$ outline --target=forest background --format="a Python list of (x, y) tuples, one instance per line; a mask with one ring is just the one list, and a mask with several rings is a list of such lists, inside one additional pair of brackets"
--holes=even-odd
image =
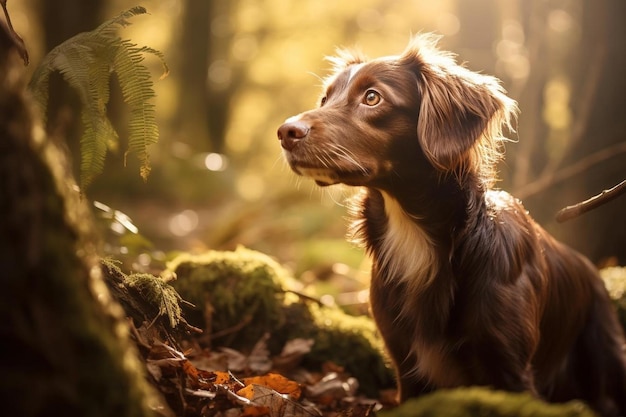
[[(104, 171), (85, 191), (106, 230), (106, 254), (131, 262), (135, 269), (156, 270), (172, 251), (200, 251), (206, 249), (232, 249), (240, 244), (272, 255), (304, 279), (339, 274), (357, 278), (356, 290), (366, 286), (367, 265), (362, 250), (344, 241), (346, 211), (342, 201), (352, 192), (339, 186), (320, 190), (311, 181), (296, 178), (283, 161), (275, 131), (285, 118), (315, 106), (320, 93), (321, 80), (331, 68), (323, 57), (333, 55), (337, 46), (357, 47), (370, 57), (401, 53), (411, 34), (432, 31), (442, 35), (441, 48), (457, 53), (470, 69), (498, 76), (521, 109), (514, 141), (507, 143), (507, 159), (501, 166), (498, 186), (521, 198), (532, 215), (556, 237), (585, 253), (599, 265), (626, 264), (626, 198), (621, 198), (565, 224), (553, 220), (558, 209), (585, 199), (622, 181), (626, 176), (626, 42), (626, 3), (622, 0), (364, 0), (357, 2), (306, 0), (89, 0), (23, 0), (8, 2), (14, 29), (23, 37), (31, 59), (31, 73), (49, 50), (77, 33), (90, 30), (124, 10), (141, 4), (150, 14), (131, 18), (132, 25), (121, 30), (121, 38), (162, 51), (170, 69), (169, 77), (157, 81), (162, 71), (159, 59), (145, 58), (154, 73), (159, 143), (150, 148), (152, 171), (146, 183), (139, 176), (139, 162), (129, 156), (125, 164), (124, 149), (108, 154)], [(65, 140), (79, 172), (80, 112), (77, 94), (58, 76), (52, 78), (47, 129)], [(123, 139), (126, 114), (122, 97), (113, 82), (109, 115)]]

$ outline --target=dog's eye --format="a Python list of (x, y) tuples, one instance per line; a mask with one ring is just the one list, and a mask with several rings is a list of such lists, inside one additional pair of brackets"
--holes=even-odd
[(373, 90), (368, 90), (365, 94), (363, 101), (363, 103), (369, 106), (374, 106), (378, 104), (382, 99), (382, 98), (379, 93)]
[(321, 98), (320, 103), (320, 107), (321, 107), (325, 104), (327, 100), (327, 96), (325, 96)]

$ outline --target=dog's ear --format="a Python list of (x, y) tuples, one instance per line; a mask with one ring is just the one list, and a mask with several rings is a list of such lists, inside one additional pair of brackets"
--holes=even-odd
[[(436, 38), (423, 35), (414, 39), (402, 56), (401, 60), (412, 65), (417, 76), (421, 102), (418, 117), (417, 132), (421, 147), (426, 155), (434, 166), (444, 171), (456, 171), (466, 169), (475, 164), (493, 163), (500, 155), (497, 141), (500, 137), (503, 125), (510, 127), (510, 119), (515, 111), (515, 102), (507, 97), (496, 78), (473, 72), (456, 63), (452, 55), (436, 48)], [(490, 157), (492, 161), (476, 160)], [(488, 153), (490, 146), (492, 154)]]

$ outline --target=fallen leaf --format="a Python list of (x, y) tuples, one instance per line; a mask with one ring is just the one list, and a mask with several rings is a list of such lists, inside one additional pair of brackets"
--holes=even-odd
[(248, 365), (248, 357), (236, 350), (225, 347), (220, 348), (222, 353), (226, 355), (227, 359), (227, 364), (228, 370), (235, 372), (240, 372), (245, 371)]
[(265, 333), (261, 338), (255, 345), (252, 350), (248, 358), (248, 367), (251, 371), (255, 373), (262, 374), (267, 372), (271, 370), (272, 366), (272, 362), (269, 356), (269, 351), (267, 347), (267, 342), (270, 336), (269, 333)]
[(215, 376), (215, 380), (212, 382), (215, 384), (225, 384), (231, 381), (231, 376), (232, 375), (227, 372), (214, 371), (213, 373)]
[(248, 407), (244, 407), (241, 417), (257, 417), (270, 415), (270, 408), (266, 406), (246, 406)]
[(269, 408), (269, 417), (318, 417), (322, 414), (315, 408), (311, 408), (305, 407), (293, 400), (287, 395), (282, 394), (274, 390), (262, 385), (252, 384), (239, 391), (246, 390), (246, 394), (251, 396), (250, 401), (256, 406), (263, 406)]
[(285, 345), (280, 355), (273, 358), (274, 367), (279, 369), (284, 372), (292, 370), (298, 366), (304, 356), (310, 352), (314, 343), (314, 339), (306, 339), (299, 338), (288, 341)]
[(237, 392), (240, 395), (247, 396), (245, 397), (251, 399), (253, 398), (241, 392), (250, 386), (255, 385), (261, 385), (272, 389), (281, 394), (284, 394), (295, 400), (299, 399), (301, 395), (301, 389), (300, 384), (285, 377), (279, 374), (269, 373), (269, 374), (262, 376), (243, 378), (242, 382), (247, 386)]
[(354, 396), (358, 387), (358, 381), (354, 378), (348, 378), (344, 380), (336, 373), (330, 373), (315, 384), (307, 387), (307, 397), (316, 398), (320, 403), (329, 404), (335, 401)]

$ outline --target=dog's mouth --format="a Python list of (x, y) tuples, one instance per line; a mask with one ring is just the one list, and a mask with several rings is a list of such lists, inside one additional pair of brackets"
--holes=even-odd
[(339, 175), (335, 172), (327, 168), (301, 168), (293, 167), (294, 171), (300, 175), (311, 178), (315, 181), (317, 185), (322, 186), (327, 186), (339, 183), (341, 182)]
[(296, 174), (313, 179), (318, 186), (328, 186), (341, 183), (348, 185), (357, 186), (365, 185), (370, 179), (372, 175), (370, 170), (362, 166), (357, 167), (321, 166), (317, 166), (313, 164), (300, 162), (295, 160), (287, 154), (287, 159), (291, 168)]

